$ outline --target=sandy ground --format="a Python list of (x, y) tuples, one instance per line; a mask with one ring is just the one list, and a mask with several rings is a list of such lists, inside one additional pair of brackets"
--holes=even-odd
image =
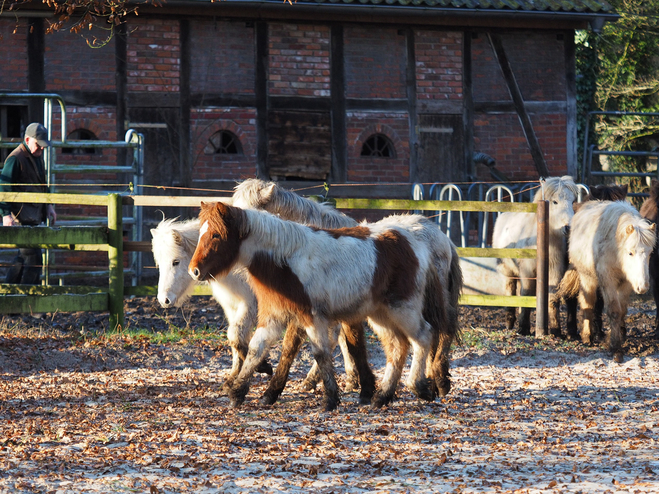
[[(89, 336), (104, 330), (104, 315), (85, 314), (6, 317), (0, 322), (0, 492), (37, 493), (131, 492), (166, 493), (191, 492), (319, 492), (323, 493), (448, 492), (504, 492), (659, 493), (659, 352), (656, 341), (648, 336), (654, 324), (655, 306), (648, 299), (636, 301), (629, 314), (626, 360), (618, 365), (601, 349), (550, 338), (521, 338), (503, 329), (502, 310), (462, 308), (464, 343), (452, 353), (453, 390), (449, 396), (431, 403), (417, 401), (402, 384), (394, 404), (379, 411), (359, 406), (356, 393), (344, 393), (338, 410), (328, 413), (320, 411), (321, 390), (305, 391), (300, 386), (311, 360), (307, 350), (299, 357), (280, 401), (270, 408), (258, 404), (268, 376), (256, 375), (245, 406), (233, 410), (219, 390), (230, 363), (230, 352), (222, 340), (189, 338), (175, 343), (153, 344), (145, 338), (126, 336)], [(222, 325), (221, 310), (208, 301), (200, 298), (187, 313), (162, 311), (153, 299), (137, 299), (127, 303), (127, 326), (162, 331), (168, 327), (187, 328), (188, 334)], [(378, 340), (369, 334), (369, 354), (372, 367), (381, 378), (384, 361)], [(336, 358), (339, 381), (343, 383), (342, 358)], [(270, 356), (276, 364), (277, 347)]]

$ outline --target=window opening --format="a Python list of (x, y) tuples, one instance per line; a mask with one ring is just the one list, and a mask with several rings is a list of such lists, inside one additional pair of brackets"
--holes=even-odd
[(365, 141), (362, 148), (361, 156), (379, 157), (388, 158), (394, 158), (395, 156), (394, 148), (393, 144), (389, 138), (382, 134), (374, 134)]

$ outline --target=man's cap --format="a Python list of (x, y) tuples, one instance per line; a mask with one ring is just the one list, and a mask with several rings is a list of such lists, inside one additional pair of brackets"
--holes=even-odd
[(48, 133), (46, 128), (42, 125), (38, 123), (30, 123), (26, 129), (25, 133), (25, 137), (30, 137), (36, 139), (39, 146), (43, 147), (47, 147), (51, 145), (50, 141), (48, 139)]

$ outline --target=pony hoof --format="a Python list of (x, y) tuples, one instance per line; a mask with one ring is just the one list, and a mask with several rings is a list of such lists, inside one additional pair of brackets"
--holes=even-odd
[(372, 395), (360, 395), (359, 401), (359, 405), (363, 406), (367, 406), (371, 404), (373, 399)]
[(393, 396), (386, 396), (382, 394), (378, 393), (376, 393), (372, 400), (371, 405), (374, 408), (382, 408), (382, 407), (387, 405), (393, 401)]
[(449, 380), (441, 380), (436, 383), (437, 391), (438, 396), (443, 397), (449, 394), (451, 388), (451, 384)]
[(232, 382), (226, 381), (220, 388), (219, 392), (223, 395), (227, 395), (231, 393), (230, 392), (232, 387)]
[(613, 355), (613, 360), (617, 363), (619, 364), (623, 363), (624, 357), (624, 355), (622, 351), (616, 351)]
[(265, 406), (269, 406), (274, 404), (277, 400), (277, 397), (273, 396), (268, 393), (265, 393), (261, 398), (259, 401), (261, 405)]
[(347, 392), (351, 392), (355, 391), (360, 388), (359, 387), (359, 383), (358, 379), (357, 379), (349, 378), (351, 379), (347, 379), (344, 387), (344, 391)]
[(339, 401), (338, 399), (326, 399), (323, 405), (324, 411), (329, 412), (330, 412), (336, 409), (338, 405)]
[(568, 333), (566, 339), (570, 341), (579, 341), (580, 337), (578, 334), (579, 333)]
[(266, 360), (265, 360), (260, 363), (256, 369), (256, 372), (264, 374), (271, 376), (273, 375), (273, 369), (271, 364)]
[(316, 390), (317, 383), (313, 380), (309, 379), (305, 379), (302, 384), (302, 388), (303, 390), (312, 392)]
[(520, 328), (519, 330), (518, 328), (517, 334), (520, 336), (531, 336), (531, 333), (529, 328)]

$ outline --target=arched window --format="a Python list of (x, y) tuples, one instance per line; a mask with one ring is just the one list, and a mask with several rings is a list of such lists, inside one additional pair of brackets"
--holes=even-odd
[[(94, 133), (86, 129), (81, 128), (75, 130), (68, 134), (67, 141), (91, 141), (98, 140)], [(100, 148), (88, 147), (66, 147), (62, 148), (62, 154), (81, 155), (89, 155), (100, 154), (101, 150)]]
[(236, 135), (227, 130), (220, 130), (211, 136), (204, 150), (204, 154), (225, 154), (242, 155), (243, 153), (242, 147), (240, 142)]
[(385, 134), (374, 134), (365, 141), (362, 147), (361, 156), (389, 158), (395, 158), (395, 150), (392, 142)]

